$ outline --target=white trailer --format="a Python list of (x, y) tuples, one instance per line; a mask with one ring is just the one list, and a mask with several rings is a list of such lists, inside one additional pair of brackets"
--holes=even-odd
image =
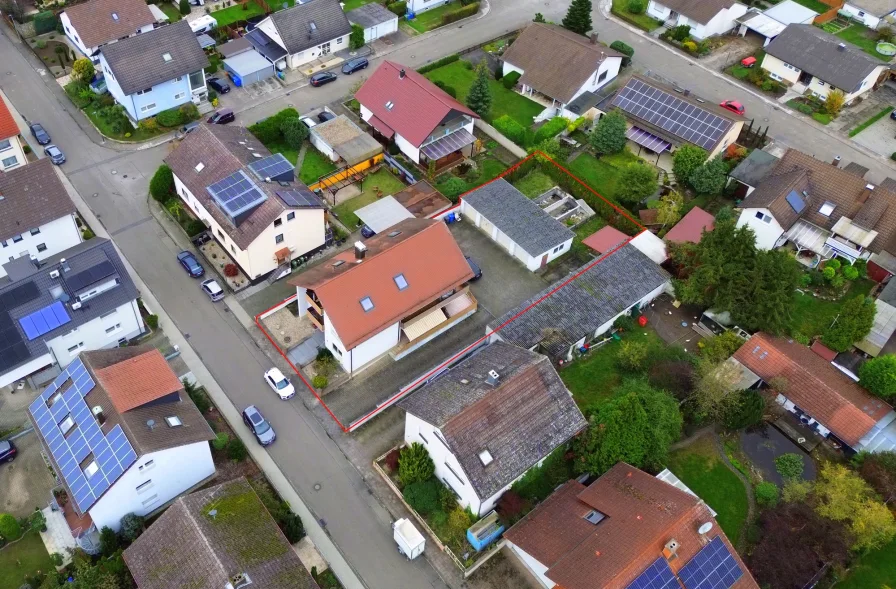
[(408, 518), (403, 518), (396, 521), (392, 524), (393, 530), (393, 537), (397, 544), (399, 551), (411, 560), (423, 553), (425, 546), (425, 538), (416, 528)]

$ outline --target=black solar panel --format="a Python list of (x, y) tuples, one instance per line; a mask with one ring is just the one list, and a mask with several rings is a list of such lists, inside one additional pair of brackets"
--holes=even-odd
[(111, 262), (107, 260), (73, 275), (65, 275), (64, 279), (67, 286), (74, 292), (80, 292), (86, 287), (96, 283), (103, 279), (113, 275), (116, 271), (114, 266)]
[(282, 154), (278, 153), (252, 162), (247, 165), (257, 177), (261, 180), (268, 178), (274, 178), (293, 171), (294, 167)]
[(295, 189), (275, 192), (278, 196), (287, 206), (294, 207), (312, 207), (317, 208), (322, 206), (320, 201), (310, 189), (306, 188), (293, 188)]
[(36, 284), (28, 282), (0, 294), (0, 370), (4, 371), (17, 365), (30, 357), (30, 353), (22, 338), (21, 334), (16, 328), (10, 316), (10, 311), (15, 308), (27, 303), (38, 297), (40, 292)]

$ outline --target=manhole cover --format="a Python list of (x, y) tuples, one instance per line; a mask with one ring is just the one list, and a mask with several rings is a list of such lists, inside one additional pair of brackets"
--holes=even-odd
[(292, 338), (289, 336), (285, 336), (284, 338), (284, 342), (286, 343), (290, 343)]
[(116, 170), (112, 170), (111, 173), (113, 175), (117, 175), (117, 171)]
[(92, 196), (93, 197), (95, 198), (98, 197), (98, 193), (93, 193)]
[(320, 491), (322, 487), (323, 486), (319, 483), (315, 483), (313, 487), (315, 491)]
[(126, 179), (127, 177), (128, 179), (128, 175), (126, 174), (124, 174), (123, 177), (124, 178)]

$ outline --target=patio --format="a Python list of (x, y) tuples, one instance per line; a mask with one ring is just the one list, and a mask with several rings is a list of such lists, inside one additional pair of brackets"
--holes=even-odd
[(695, 352), (703, 336), (696, 332), (692, 326), (697, 323), (701, 315), (701, 311), (697, 306), (685, 305), (673, 300), (669, 294), (662, 294), (641, 311), (663, 341), (670, 345), (679, 345), (686, 351)]

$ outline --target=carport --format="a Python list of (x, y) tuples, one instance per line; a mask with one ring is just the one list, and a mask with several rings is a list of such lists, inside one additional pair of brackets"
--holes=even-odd
[(230, 74), (235, 86), (239, 87), (262, 81), (274, 75), (274, 67), (272, 63), (255, 50), (240, 53), (223, 61), (224, 69)]
[(356, 216), (375, 233), (380, 233), (405, 219), (414, 219), (413, 215), (392, 196), (386, 196), (371, 204), (358, 209), (355, 212)]

